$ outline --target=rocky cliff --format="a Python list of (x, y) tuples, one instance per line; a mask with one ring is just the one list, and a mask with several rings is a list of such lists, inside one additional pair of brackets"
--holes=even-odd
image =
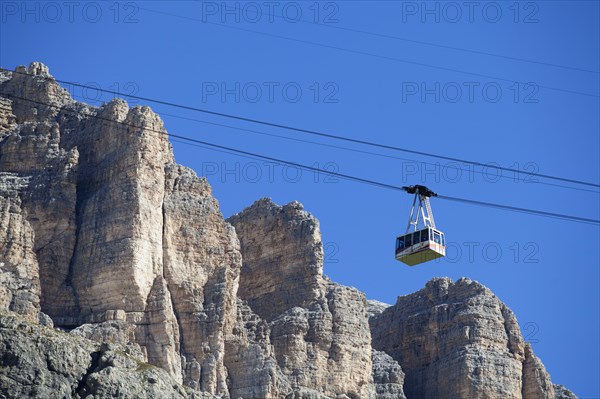
[(0, 312), (0, 350), (2, 354), (0, 378), (0, 398), (116, 398), (139, 399), (216, 399), (212, 395), (195, 391), (179, 384), (163, 369), (149, 365), (143, 361), (143, 356), (135, 346), (124, 346), (113, 343), (100, 343), (31, 323), (12, 314)]
[(563, 386), (553, 386), (543, 365), (523, 339), (515, 316), (487, 288), (469, 280), (434, 279), (420, 292), (400, 298), (394, 306), (367, 300), (359, 290), (333, 283), (323, 275), (323, 248), (318, 221), (296, 201), (282, 207), (265, 198), (225, 221), (208, 183), (191, 170), (176, 164), (162, 120), (147, 107), (129, 107), (123, 100), (114, 100), (97, 108), (74, 101), (50, 75), (45, 65), (37, 63), (0, 74), (0, 309), (0, 387), (0, 398), (200, 398), (287, 399), (572, 398)]
[(484, 286), (468, 279), (461, 279), (455, 283), (445, 277), (431, 280), (421, 291), (399, 298), (396, 304), (371, 317), (373, 348), (387, 353), (400, 363), (406, 375), (405, 388), (408, 397), (432, 398), (437, 397), (492, 398), (554, 398), (555, 394), (550, 379), (543, 366), (524, 341), (514, 314)]
[(365, 296), (355, 289), (332, 283), (323, 277), (323, 249), (318, 221), (303, 209), (302, 205), (296, 202), (281, 207), (264, 198), (228, 220), (234, 226), (240, 241), (243, 263), (241, 271), (238, 295), (266, 322), (275, 360), (281, 372), (293, 386), (309, 387), (329, 398), (344, 395), (350, 398), (373, 398), (375, 394), (373, 382), (370, 334)]

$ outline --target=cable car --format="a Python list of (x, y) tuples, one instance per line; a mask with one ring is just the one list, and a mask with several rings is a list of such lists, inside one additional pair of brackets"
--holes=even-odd
[[(430, 196), (436, 196), (438, 195), (426, 187), (421, 185), (414, 185), (416, 186), (403, 187), (408, 193), (415, 194), (406, 233), (396, 238), (396, 246), (395, 253), (396, 259), (410, 266), (412, 266), (445, 256), (445, 240), (444, 233), (436, 228), (429, 200)], [(421, 219), (423, 227), (417, 228)], [(418, 205), (415, 213), (415, 208), (418, 200)]]

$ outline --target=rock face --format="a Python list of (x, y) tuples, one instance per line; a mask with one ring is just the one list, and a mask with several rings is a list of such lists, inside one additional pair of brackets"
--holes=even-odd
[(578, 397), (572, 392), (564, 386), (559, 384), (554, 384), (553, 387), (554, 387), (555, 395), (556, 399), (578, 399)]
[(522, 388), (522, 394), (523, 398), (542, 399), (554, 398), (555, 396), (554, 388), (549, 375), (546, 371), (544, 366), (540, 360), (534, 355), (530, 345), (525, 343), (525, 359), (523, 363)]
[(40, 291), (39, 270), (34, 250), (34, 237), (33, 230), (26, 217), (22, 208), (22, 204), (17, 192), (20, 187), (27, 184), (26, 179), (22, 179), (15, 175), (2, 173), (0, 177), (0, 309), (13, 311), (21, 314), (31, 321), (37, 321), (39, 316)]
[(420, 292), (398, 298), (397, 304), (370, 318), (374, 348), (386, 352), (401, 364), (406, 376), (404, 388), (408, 398), (443, 398), (460, 397), (534, 399), (555, 397), (553, 387), (543, 366), (533, 354), (529, 345), (525, 344), (516, 320), (512, 312), (485, 287), (468, 279), (461, 279), (455, 283), (445, 277), (430, 281)]
[(224, 221), (206, 180), (200, 179), (189, 169), (172, 165), (167, 168), (167, 192), (164, 203), (163, 249), (164, 253), (164, 275), (170, 292), (174, 310), (178, 320), (181, 337), (182, 364), (186, 385), (223, 396), (228, 394), (226, 371), (223, 364), (225, 337), (231, 333), (236, 317), (236, 297), (241, 259), (238, 240), (232, 227)]
[(323, 275), (323, 248), (318, 221), (296, 201), (281, 207), (265, 198), (225, 221), (207, 181), (176, 163), (161, 119), (147, 107), (130, 107), (122, 100), (114, 100), (97, 108), (76, 102), (53, 80), (44, 64), (32, 63), (28, 68), (18, 67), (14, 73), (0, 72), (0, 398), (96, 398), (346, 399), (493, 398), (545, 399), (575, 397), (562, 386), (553, 386), (544, 366), (524, 341), (513, 313), (486, 288), (469, 280), (434, 279), (421, 291), (399, 299), (394, 306), (368, 300), (356, 289), (335, 284)]
[(318, 221), (304, 210), (300, 203), (294, 202), (282, 207), (276, 205), (269, 199), (262, 199), (240, 213), (227, 219), (235, 228), (240, 241), (243, 262), (238, 295), (263, 319), (268, 322), (270, 339), (278, 366), (293, 386), (307, 387), (330, 397), (345, 395), (350, 398), (374, 398), (371, 359), (371, 350), (366, 299), (363, 294), (352, 288), (340, 286), (322, 278), (323, 250)]
[(176, 165), (163, 123), (147, 106), (130, 108), (123, 100), (114, 100), (98, 108), (76, 103), (50, 76), (45, 66), (35, 62), (28, 68), (20, 67), (12, 74), (3, 73), (0, 79), (2, 98), (0, 145), (0, 170), (3, 174), (2, 214), (3, 234), (10, 234), (10, 239), (3, 240), (2, 297), (3, 307), (36, 318), (40, 308), (52, 318), (55, 324), (64, 328), (74, 328), (87, 323), (91, 327), (78, 331), (92, 338), (109, 338), (139, 344), (146, 360), (167, 370), (175, 380), (211, 393), (227, 396), (226, 371), (223, 365), (224, 338), (232, 328), (236, 313), (235, 304), (241, 257), (233, 228), (225, 223), (207, 183), (189, 170)]
[(403, 389), (404, 379), (405, 375), (400, 366), (392, 357), (385, 353), (374, 350), (372, 352), (373, 374), (374, 382), (376, 393), (376, 399), (405, 399)]
[(0, 398), (84, 398), (107, 399), (117, 398), (138, 399), (162, 399), (167, 398), (188, 399), (209, 399), (214, 397), (181, 386), (164, 370), (142, 362), (140, 353), (131, 352), (129, 348), (116, 345), (101, 344), (69, 334), (29, 323), (18, 317), (0, 312)]
[[(242, 212), (227, 219), (235, 228), (241, 243), (244, 262), (241, 272), (241, 282), (238, 293), (260, 316), (269, 321), (294, 307), (306, 307), (323, 292), (324, 282), (322, 278), (323, 258), (323, 251), (318, 221), (302, 209), (298, 202), (279, 207), (266, 198), (258, 201)], [(282, 285), (286, 287), (285, 291), (281, 289)]]
[(369, 317), (372, 317), (378, 315), (384, 311), (386, 309), (390, 307), (390, 305), (379, 301), (373, 300), (368, 300), (367, 303), (367, 309)]
[(232, 398), (286, 398), (298, 392), (299, 386), (293, 387), (291, 383), (281, 370), (275, 359), (274, 350), (270, 340), (270, 329), (268, 323), (255, 314), (249, 306), (243, 301), (238, 298), (236, 322), (231, 334), (226, 338), (225, 357), (225, 363), (229, 372), (229, 384)]

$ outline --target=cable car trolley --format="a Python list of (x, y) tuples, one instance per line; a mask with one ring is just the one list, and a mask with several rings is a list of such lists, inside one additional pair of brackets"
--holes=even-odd
[[(410, 194), (414, 194), (414, 198), (407, 229), (405, 234), (397, 237), (395, 255), (396, 259), (410, 266), (412, 266), (445, 256), (445, 238), (443, 233), (436, 228), (432, 210), (429, 201), (429, 197), (438, 195), (426, 187), (421, 185), (413, 185), (415, 186), (402, 187)], [(419, 228), (420, 220), (423, 226)]]

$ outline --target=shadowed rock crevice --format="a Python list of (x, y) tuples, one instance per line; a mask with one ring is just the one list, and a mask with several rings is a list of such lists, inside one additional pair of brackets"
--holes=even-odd
[[(96, 371), (101, 371), (98, 369), (101, 353), (102, 352), (97, 351), (90, 354), (91, 359), (90, 364), (82, 378), (79, 381), (75, 390), (74, 394), (82, 398), (89, 395), (87, 384), (89, 376)], [(50, 367), (48, 371), (56, 371), (54, 370), (50, 370)]]

